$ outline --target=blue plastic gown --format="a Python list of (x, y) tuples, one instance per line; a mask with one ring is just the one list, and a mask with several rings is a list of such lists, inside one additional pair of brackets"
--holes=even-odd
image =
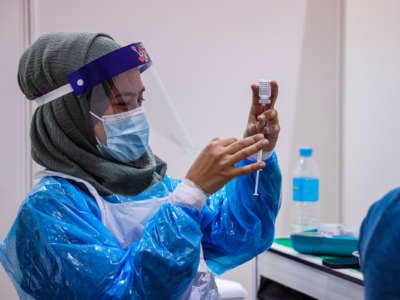
[[(177, 299), (187, 288), (196, 274), (199, 261), (200, 243), (203, 248), (203, 254), (209, 268), (216, 274), (220, 274), (245, 262), (268, 248), (272, 243), (274, 236), (274, 224), (280, 206), (281, 186), (281, 175), (275, 153), (266, 162), (266, 166), (260, 174), (259, 196), (253, 196), (255, 174), (248, 174), (232, 180), (222, 189), (210, 196), (201, 212), (191, 208), (169, 203), (162, 204), (160, 208), (148, 221), (143, 230), (141, 238), (125, 249), (121, 247), (117, 240), (107, 228), (102, 224), (100, 210), (92, 196), (68, 180), (57, 177), (45, 177), (35, 186), (25, 200), (9, 233), (0, 248), (0, 259), (6, 271), (12, 280), (21, 298), (50, 299)], [(180, 181), (165, 176), (164, 183), (172, 192)], [(111, 202), (125, 197), (107, 196)], [(247, 164), (246, 160), (239, 164)], [(130, 202), (138, 198), (133, 197)]]
[(371, 206), (366, 217), (364, 219), (361, 226), (359, 240), (359, 246), (360, 262), (364, 277), (365, 295), (365, 299), (389, 299), (400, 299), (400, 286), (398, 277), (400, 273), (400, 261), (399, 257), (400, 249), (400, 187), (391, 191)]

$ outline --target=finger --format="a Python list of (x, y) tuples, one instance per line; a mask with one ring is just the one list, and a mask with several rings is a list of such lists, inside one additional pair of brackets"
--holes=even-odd
[[(251, 85), (252, 95), (252, 105), (255, 105), (257, 107), (261, 106), (260, 102), (259, 91), (259, 86), (257, 84), (253, 84)], [(262, 106), (262, 110), (264, 110), (268, 108), (268, 105), (264, 105), (266, 106)], [(258, 108), (257, 110), (259, 110)]]
[(270, 109), (264, 112), (257, 117), (258, 123), (258, 128), (261, 129), (262, 129), (267, 126), (275, 124), (279, 124), (278, 114), (276, 110), (273, 108)]
[(278, 124), (273, 124), (268, 126), (263, 129), (263, 133), (270, 139), (270, 138), (278, 135), (280, 131), (280, 125)]
[(271, 108), (263, 113), (263, 114), (265, 117), (265, 118), (270, 125), (271, 121), (273, 123), (277, 123), (278, 119), (278, 115), (277, 111), (273, 108)]
[(259, 98), (260, 100), (259, 93), (259, 88), (257, 84), (253, 84), (251, 85), (252, 95), (252, 99), (253, 105), (255, 105), (259, 104)]
[(211, 140), (209, 144), (212, 145), (212, 144), (215, 145), (217, 144), (222, 146), (226, 146), (236, 141), (238, 139), (233, 137), (231, 138), (221, 139), (217, 137), (216, 137), (212, 139)]
[(221, 139), (217, 142), (222, 146), (228, 146), (236, 142), (237, 142), (238, 139), (233, 137), (229, 138)]
[(275, 105), (278, 95), (279, 90), (279, 86), (277, 82), (273, 80), (273, 81), (270, 82), (271, 86), (271, 103), (268, 108), (273, 108)]
[(232, 173), (233, 177), (235, 177), (251, 173), (255, 172), (264, 168), (265, 167), (265, 163), (264, 161), (261, 161), (240, 167), (234, 169)]
[(227, 147), (226, 152), (230, 154), (233, 154), (241, 150), (258, 142), (259, 141), (264, 139), (264, 138), (263, 134), (258, 134), (248, 137), (244, 138), (240, 140), (238, 140), (234, 143), (231, 144)]
[(227, 161), (228, 164), (233, 164), (246, 158), (256, 153), (260, 150), (267, 146), (270, 142), (266, 139), (262, 139), (256, 143), (239, 150), (235, 153), (231, 155)]

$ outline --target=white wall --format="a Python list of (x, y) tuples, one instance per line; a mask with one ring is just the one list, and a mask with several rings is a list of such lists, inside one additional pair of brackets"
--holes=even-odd
[[(29, 147), (28, 138), (29, 110), (29, 106), (22, 96), (18, 91), (17, 79), (17, 66), (19, 58), (24, 48), (26, 38), (25, 21), (25, 7), (22, 1), (10, 1), (0, 1), (0, 37), (1, 53), (0, 64), (1, 68), (0, 77), (0, 89), (2, 94), (3, 108), (1, 112), (0, 123), (0, 133), (2, 140), (0, 151), (1, 162), (0, 179), (0, 197), (1, 201), (0, 218), (0, 240), (4, 238), (17, 212), (19, 205), (24, 198), (30, 187), (30, 160), (28, 151)], [(0, 269), (0, 299), (16, 299), (16, 294), (2, 267)]]
[(369, 206), (391, 189), (398, 186), (400, 181), (400, 174), (398, 170), (400, 163), (399, 115), (400, 107), (400, 57), (399, 53), (400, 45), (400, 2), (395, 0), (376, 1), (368, 0), (353, 0), (346, 2), (345, 12), (344, 41), (345, 45), (344, 66), (343, 106), (344, 110), (343, 118), (344, 134), (343, 187), (344, 221), (349, 224), (353, 223), (358, 225), (366, 213)]
[[(278, 234), (288, 234), (290, 214), (289, 210), (291, 195), (291, 176), (295, 161), (298, 159), (298, 149), (302, 146), (310, 146), (314, 148), (314, 156), (318, 163), (320, 171), (320, 191), (321, 221), (326, 222), (339, 222), (341, 213), (339, 177), (340, 173), (341, 140), (340, 112), (341, 36), (342, 1), (323, 1), (313, 0), (307, 2), (302, 31), (301, 55), (299, 59), (299, 67), (296, 82), (297, 88), (295, 92), (293, 102), (289, 104), (294, 106), (294, 114), (281, 116), (283, 127), (281, 138), (290, 138), (290, 145), (279, 144), (279, 156), (288, 155), (289, 161), (282, 161), (284, 181), (283, 209), (278, 219)], [(282, 66), (286, 72), (291, 72), (285, 66), (282, 62)], [(285, 128), (289, 122), (292, 127)], [(287, 149), (282, 147), (287, 145)], [(286, 97), (282, 101), (286, 101)]]
[[(1, 42), (9, 40), (10, 31), (14, 33), (15, 40), (7, 49), (12, 59), (6, 60), (12, 72), (0, 75), (10, 83), (6, 88), (9, 98), (13, 100), (9, 117), (22, 114), (19, 119), (12, 119), (21, 129), (11, 137), (19, 140), (10, 142), (10, 170), (17, 170), (19, 174), (6, 180), (10, 200), (6, 201), (10, 207), (0, 212), (0, 220), (7, 216), (1, 228), (4, 237), (10, 225), (17, 207), (26, 192), (26, 174), (30, 175), (30, 163), (23, 160), (27, 152), (25, 127), (16, 121), (27, 119), (18, 105), (24, 105), (16, 86), (15, 73), (17, 58), (21, 52), (23, 31), (20, 7), (24, 3), (32, 2), (34, 8), (31, 23), (34, 37), (49, 31), (102, 31), (110, 34), (123, 44), (139, 40), (143, 41), (151, 56), (163, 82), (198, 150), (215, 137), (242, 136), (250, 103), (250, 84), (261, 78), (275, 79), (281, 84), (277, 105), (282, 129), (277, 149), (283, 174), (283, 206), (277, 222), (277, 235), (287, 234), (289, 226), (290, 181), (292, 167), (299, 146), (307, 145), (314, 146), (321, 170), (322, 217), (329, 222), (340, 222), (339, 190), (340, 127), (339, 123), (340, 69), (340, 55), (341, 1), (331, 0), (288, 0), (214, 1), (210, 0), (196, 1), (149, 1), (116, 0), (112, 2), (95, 0), (80, 1), (76, 0), (62, 1), (42, 0), (22, 1), (2, 0), (1, 14), (14, 12), (13, 26), (1, 27)], [(223, 276), (239, 281), (251, 292), (253, 287), (252, 264), (248, 263)], [(183, 177), (190, 161), (174, 155), (168, 157), (170, 174)], [(11, 293), (9, 284), (3, 277), (0, 286), (0, 293)], [(16, 193), (15, 186), (20, 187), (22, 181), (25, 185)], [(9, 136), (8, 127), (8, 122), (3, 136)], [(2, 177), (9, 176), (9, 171), (3, 170)], [(15, 161), (22, 164), (15, 169)], [(3, 158), (4, 149), (0, 149)]]

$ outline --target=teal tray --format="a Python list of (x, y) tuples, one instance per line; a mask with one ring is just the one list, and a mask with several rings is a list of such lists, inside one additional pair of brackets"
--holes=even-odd
[(353, 252), (357, 250), (358, 244), (358, 238), (353, 236), (343, 235), (333, 235), (331, 236), (323, 235), (317, 232), (300, 232), (302, 233), (291, 234), (290, 238), (292, 243), (292, 247), (297, 251), (301, 253), (307, 254), (320, 255), (343, 256), (351, 256)]

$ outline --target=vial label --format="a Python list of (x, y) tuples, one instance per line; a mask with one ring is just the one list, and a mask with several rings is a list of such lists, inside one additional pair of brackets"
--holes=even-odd
[(319, 182), (318, 178), (308, 177), (297, 177), (293, 178), (293, 200), (296, 201), (302, 201), (315, 202), (319, 200)]

